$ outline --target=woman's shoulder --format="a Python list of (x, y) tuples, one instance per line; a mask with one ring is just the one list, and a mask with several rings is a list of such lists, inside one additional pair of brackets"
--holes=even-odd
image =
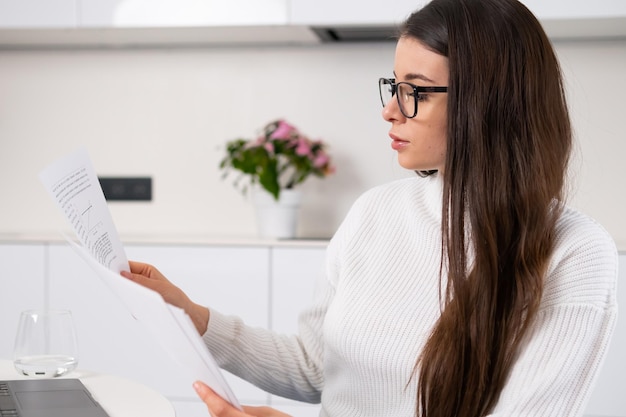
[(574, 250), (578, 251), (601, 252), (609, 253), (616, 256), (617, 252), (614, 240), (605, 228), (597, 221), (593, 218), (572, 207), (565, 207), (556, 225), (556, 246), (561, 249), (570, 251)]

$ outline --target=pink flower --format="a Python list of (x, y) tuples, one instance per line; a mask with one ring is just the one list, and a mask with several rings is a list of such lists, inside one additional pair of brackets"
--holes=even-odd
[(279, 120), (278, 125), (275, 131), (270, 134), (270, 139), (280, 139), (285, 140), (289, 139), (291, 134), (295, 129), (293, 126), (283, 120)]
[(313, 161), (313, 165), (317, 168), (321, 168), (328, 164), (330, 160), (329, 156), (325, 153), (321, 153), (317, 155)]
[(273, 154), (274, 152), (274, 146), (272, 142), (268, 142), (264, 144), (265, 151), (266, 150), (268, 153)]
[(304, 156), (309, 155), (311, 152), (311, 147), (309, 141), (305, 139), (299, 139), (297, 145), (297, 146), (295, 151), (297, 155)]

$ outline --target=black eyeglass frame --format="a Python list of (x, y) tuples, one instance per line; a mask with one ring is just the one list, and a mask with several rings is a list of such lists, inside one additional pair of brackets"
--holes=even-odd
[[(418, 86), (408, 82), (395, 83), (395, 78), (387, 78), (381, 77), (378, 82), (379, 88), (379, 93), (382, 105), (386, 106), (385, 100), (383, 97), (383, 85), (387, 86), (391, 86), (391, 97), (396, 96), (399, 108), (403, 115), (407, 118), (413, 118), (417, 115), (418, 105), (418, 93), (448, 93), (448, 87), (438, 86)], [(413, 90), (414, 104), (414, 110), (412, 116), (405, 113), (403, 105), (401, 104), (399, 96), (397, 95), (398, 87), (397, 86), (403, 84), (410, 86)]]

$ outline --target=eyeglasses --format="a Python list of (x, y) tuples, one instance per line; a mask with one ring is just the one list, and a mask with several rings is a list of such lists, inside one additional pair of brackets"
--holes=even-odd
[(433, 86), (422, 87), (406, 82), (395, 83), (395, 79), (379, 78), (379, 86), (380, 98), (384, 108), (395, 95), (401, 112), (407, 118), (414, 118), (417, 114), (418, 106), (418, 102), (424, 99), (423, 93), (443, 93), (447, 92), (447, 87)]

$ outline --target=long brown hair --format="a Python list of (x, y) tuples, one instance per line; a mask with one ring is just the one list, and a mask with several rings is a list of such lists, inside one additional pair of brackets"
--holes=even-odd
[(559, 215), (571, 144), (571, 129), (559, 64), (552, 47), (540, 24), (528, 9), (516, 0), (434, 0), (408, 18), (399, 36), (417, 39), (429, 48), (449, 59), (447, 150), (444, 180), (442, 224), (442, 313), (414, 367), (419, 377), (417, 414), (426, 417), (479, 417), (489, 413), (496, 403), (526, 333), (536, 314), (542, 294), (544, 277), (554, 241), (555, 224)]

